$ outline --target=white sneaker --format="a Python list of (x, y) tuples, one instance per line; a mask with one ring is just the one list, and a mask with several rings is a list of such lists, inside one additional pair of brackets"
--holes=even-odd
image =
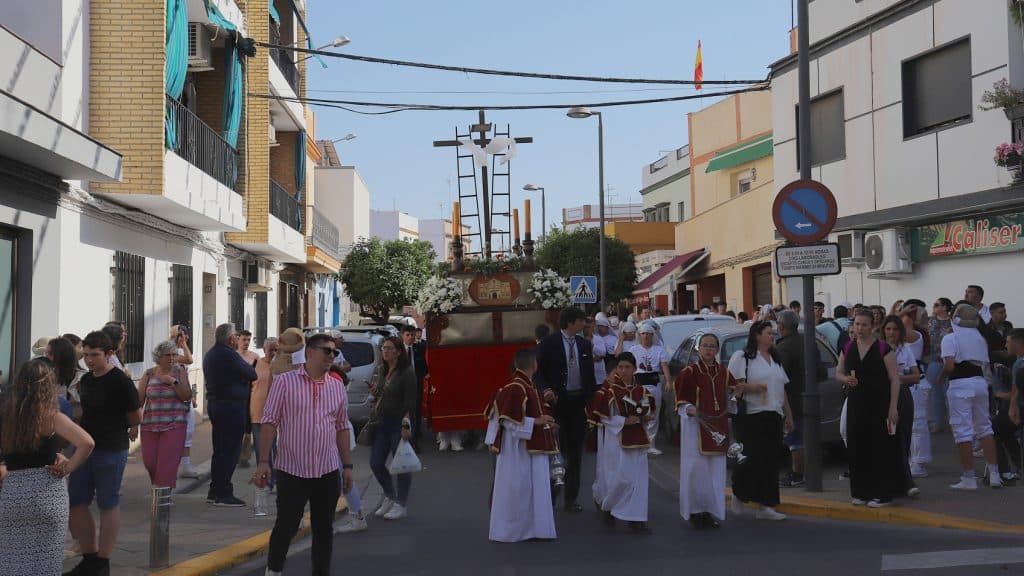
[(910, 467), (911, 476), (914, 478), (923, 478), (928, 477), (929, 473), (925, 467), (919, 464), (911, 464)]
[(200, 477), (199, 472), (190, 464), (180, 466), (179, 471), (179, 478), (192, 479), (196, 479)]
[(388, 513), (395, 503), (388, 497), (384, 497), (381, 503), (375, 512), (374, 515), (379, 518), (382, 518)]
[(730, 504), (731, 513), (736, 516), (742, 516), (744, 512), (744, 505), (742, 501), (734, 495), (731, 499), (731, 506)]
[(906, 493), (908, 497), (916, 497), (920, 495), (921, 491), (919, 487), (915, 486), (912, 486), (914, 487), (909, 488)]
[(647, 451), (647, 454), (651, 456), (659, 456), (663, 454), (663, 452), (652, 445)]
[(873, 499), (867, 503), (867, 507), (876, 509), (890, 506), (892, 504), (891, 500), (882, 500), (877, 498)]
[(973, 476), (970, 477), (962, 476), (959, 482), (951, 485), (949, 487), (954, 490), (971, 490), (969, 491), (977, 490), (977, 479)]
[(450, 446), (450, 445), (447, 439), (441, 439), (439, 443), (439, 451), (441, 452), (448, 451)]
[(407, 509), (402, 505), (396, 502), (394, 502), (389, 511), (383, 516), (383, 519), (388, 520), (395, 520), (405, 518), (407, 515)]
[(1002, 477), (998, 474), (991, 474), (988, 478), (989, 487), (993, 489), (999, 489), (1003, 487)]
[(786, 519), (786, 515), (778, 512), (772, 507), (764, 507), (755, 514), (757, 519), (778, 521)]
[(464, 448), (460, 439), (455, 438), (450, 441), (451, 447), (452, 452), (460, 452), (464, 450)]
[(334, 531), (335, 534), (343, 534), (364, 531), (368, 529), (368, 525), (364, 516), (362, 513), (354, 514), (351, 513), (346, 515), (344, 519), (335, 524)]
[(857, 506), (862, 506), (868, 503), (864, 499), (856, 498), (851, 498), (851, 504)]

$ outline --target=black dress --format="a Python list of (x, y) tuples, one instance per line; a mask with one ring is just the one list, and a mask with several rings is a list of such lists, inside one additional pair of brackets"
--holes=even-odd
[(855, 340), (845, 350), (844, 368), (847, 374), (854, 372), (859, 385), (849, 391), (847, 407), (847, 450), (850, 472), (851, 497), (867, 501), (874, 499), (886, 501), (890, 499), (892, 487), (903, 479), (903, 470), (895, 465), (899, 460), (899, 446), (896, 436), (888, 434), (887, 421), (890, 398), (890, 381), (884, 360), (885, 355), (893, 352), (885, 342), (874, 341), (862, 359)]

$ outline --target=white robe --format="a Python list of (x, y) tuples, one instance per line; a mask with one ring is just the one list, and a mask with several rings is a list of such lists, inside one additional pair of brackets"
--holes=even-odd
[(680, 512), (684, 519), (689, 520), (691, 514), (707, 512), (719, 520), (723, 520), (725, 516), (726, 455), (704, 455), (699, 452), (700, 432), (698, 419), (685, 415), (685, 405), (681, 405), (678, 411), (680, 418)]
[(602, 510), (611, 513), (615, 518), (625, 521), (646, 522), (648, 517), (648, 484), (649, 480), (647, 450), (641, 448), (625, 449), (621, 447), (620, 433), (625, 426), (625, 417), (614, 415), (609, 418), (602, 417), (601, 433), (603, 437), (599, 458), (598, 482), (601, 494), (599, 504)]
[(505, 419), (499, 422), (495, 413), (489, 421), (486, 440), (488, 446), (494, 443), (499, 425), (504, 428), (500, 450), (496, 462), (489, 528), (489, 540), (503, 542), (517, 542), (533, 538), (556, 539), (554, 515), (551, 499), (549, 456), (545, 454), (532, 454), (527, 451), (526, 441), (532, 437), (534, 418), (525, 417), (522, 426)]

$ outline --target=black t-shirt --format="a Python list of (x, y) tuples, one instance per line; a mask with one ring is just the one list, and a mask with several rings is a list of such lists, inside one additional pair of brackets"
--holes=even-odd
[(95, 440), (95, 449), (112, 451), (127, 450), (129, 446), (127, 414), (140, 408), (140, 404), (137, 390), (132, 380), (121, 369), (113, 368), (101, 377), (94, 376), (90, 371), (81, 378), (79, 387), (82, 409), (81, 427)]

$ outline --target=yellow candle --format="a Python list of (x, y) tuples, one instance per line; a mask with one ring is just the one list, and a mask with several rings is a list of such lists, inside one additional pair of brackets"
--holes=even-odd
[(514, 234), (514, 240), (515, 244), (520, 244), (519, 211), (518, 209), (513, 209)]
[(528, 238), (532, 236), (531, 215), (530, 204), (530, 200), (525, 198), (525, 209), (524, 207), (525, 214), (524, 218), (525, 222), (525, 232)]
[(452, 232), (453, 236), (461, 236), (460, 208), (460, 202), (453, 202), (452, 225)]

